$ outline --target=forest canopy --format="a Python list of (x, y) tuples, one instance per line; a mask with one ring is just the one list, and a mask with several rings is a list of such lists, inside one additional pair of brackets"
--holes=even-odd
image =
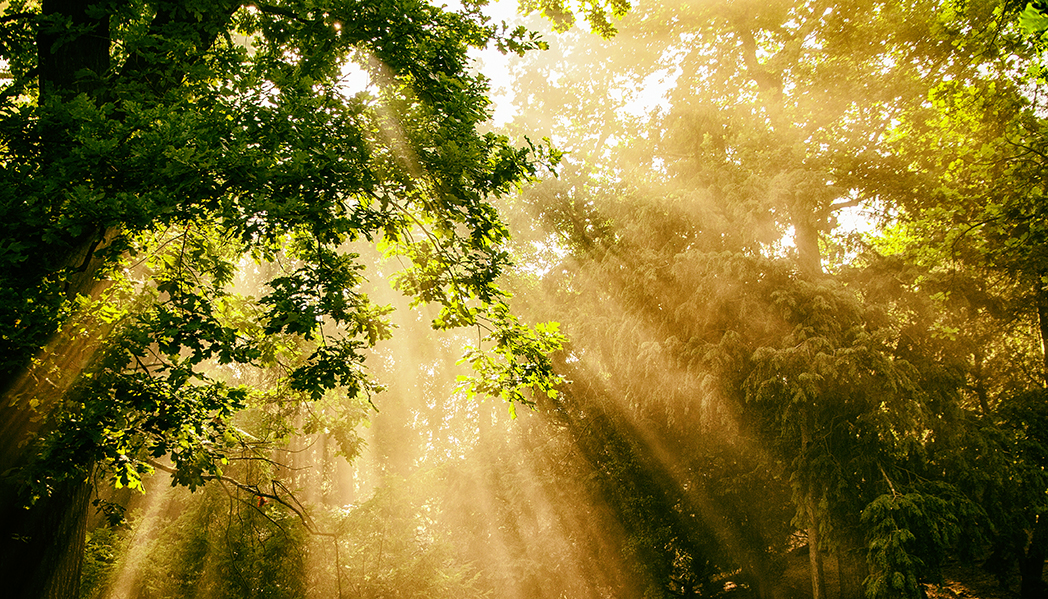
[[(377, 388), (364, 369), (366, 351), (391, 335), (388, 305), (375, 304), (363, 290), (368, 260), (360, 245), (403, 262), (394, 284), (418, 304), (439, 304), (433, 327), (476, 327), (487, 334), (470, 356), (478, 370), (477, 386), (521, 402), (526, 386), (548, 394), (553, 380), (547, 355), (560, 341), (554, 329), (528, 330), (510, 314), (495, 281), (508, 264), (505, 226), (491, 203), (557, 160), (550, 151), (477, 129), (489, 112), (485, 78), (469, 70), (468, 47), (523, 53), (541, 45), (529, 32), (490, 23), (473, 2), (454, 12), (422, 2), (5, 2), (0, 49), (6, 71), (0, 111), (0, 229), (0, 378), (3, 388), (2, 494), (4, 570), (10, 580), (22, 580), (12, 596), (71, 596), (75, 591), (88, 499), (97, 480), (136, 489), (143, 475), (162, 467), (190, 490), (217, 478), (243, 486), (223, 473), (232, 453), (268, 444), (233, 423), (239, 411), (264, 404), (285, 423), (277, 439), (296, 427), (297, 405), (334, 401), (332, 429), (351, 427)], [(257, 496), (288, 502), (277, 490), (252, 487)], [(245, 291), (243, 269), (255, 273), (255, 285)]]
[[(579, 2), (520, 0), (520, 26), (493, 20), (486, 2), (276, 0), (265, 2), (6, 2), (0, 21), (0, 314), (0, 474), (0, 564), (17, 597), (708, 597), (919, 598), (937, 594), (977, 568), (1023, 599), (1043, 598), (1048, 539), (1048, 230), (1045, 62), (1048, 11), (1043, 4), (994, 0)], [(493, 85), (483, 74), (498, 54), (508, 72)], [(494, 94), (511, 117), (491, 132)], [(509, 410), (491, 411), (485, 395), (509, 401)]]
[[(1043, 448), (1048, 300), (1045, 246), (1043, 8), (1000, 2), (783, 2), (637, 3), (610, 43), (586, 34), (554, 38), (549, 52), (524, 57), (515, 103), (520, 124), (548, 132), (567, 154), (560, 174), (525, 191), (518, 229), (536, 217), (561, 256), (542, 279), (541, 315), (556, 315), (571, 340), (564, 371), (573, 383), (554, 407), (564, 434), (582, 447), (629, 528), (645, 593), (655, 596), (712, 596), (741, 587), (757, 596), (774, 596), (799, 566), (793, 558), (803, 538), (811, 596), (919, 597), (941, 582), (947, 564), (980, 564), (1027, 597), (1040, 596), (1047, 538)], [(668, 515), (634, 511), (647, 502), (660, 502)], [(624, 489), (621, 475), (638, 484)]]

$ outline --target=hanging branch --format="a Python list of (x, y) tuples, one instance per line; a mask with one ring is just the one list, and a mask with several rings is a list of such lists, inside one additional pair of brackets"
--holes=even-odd
[(882, 475), (886, 481), (892, 493), (892, 497), (899, 497), (900, 495), (896, 490), (891, 480), (888, 476), (882, 465), (878, 461), (877, 465)]
[[(317, 536), (336, 537), (337, 533), (321, 531), (310, 516), (306, 513), (306, 509), (293, 493), (282, 483), (275, 479), (271, 479), (271, 492), (267, 493), (261, 490), (258, 485), (250, 485), (224, 475), (201, 474), (201, 478), (208, 481), (216, 481), (229, 484), (252, 495), (261, 499), (271, 500), (284, 506), (293, 512), (300, 520), (308, 532)], [(148, 459), (144, 461), (157, 469), (172, 474), (178, 474), (178, 469), (160, 463), (152, 459)], [(294, 504), (282, 497), (278, 491), (278, 486)], [(265, 515), (259, 506), (253, 506), (256, 510)]]

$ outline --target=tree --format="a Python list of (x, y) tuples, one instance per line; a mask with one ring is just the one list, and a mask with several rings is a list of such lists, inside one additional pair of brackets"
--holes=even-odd
[[(887, 293), (902, 266), (870, 250), (840, 226), (853, 208), (862, 207), (888, 225), (903, 211), (935, 197), (935, 171), (920, 155), (948, 166), (956, 157), (931, 144), (943, 132), (926, 119), (939, 89), (958, 86), (1007, 114), (1022, 86), (1010, 79), (1028, 56), (1012, 36), (1018, 8), (1012, 4), (895, 2), (886, 3), (698, 2), (640, 6), (625, 18), (614, 41), (623, 50), (610, 54), (602, 42), (582, 36), (558, 38), (549, 53), (522, 61), (532, 74), (516, 92), (523, 123), (552, 130), (569, 157), (558, 181), (547, 181), (527, 197), (528, 208), (547, 222), (549, 239), (565, 258), (547, 256), (545, 281), (569, 334), (578, 369), (611, 386), (604, 401), (622, 401), (640, 422), (662, 421), (684, 430), (701, 431), (699, 411), (724, 409), (723, 428), (769, 450), (778, 478), (792, 484), (795, 523), (808, 537), (814, 595), (825, 594), (820, 569), (824, 551), (858, 563), (847, 594), (856, 595), (869, 567), (868, 591), (917, 595), (950, 553), (965, 523), (983, 522), (973, 499), (949, 483), (959, 472), (946, 466), (948, 440), (956, 440), (971, 415), (965, 368), (936, 305), (938, 288), (922, 278), (906, 290), (920, 299)], [(989, 172), (966, 179), (971, 198), (999, 181)], [(911, 125), (932, 130), (904, 150), (897, 143)], [(965, 131), (973, 120), (942, 118), (947, 130)], [(642, 90), (665, 89), (662, 99), (644, 100)], [(955, 145), (974, 154), (981, 145), (966, 140)], [(893, 543), (891, 536), (914, 535), (915, 544)], [(895, 589), (877, 585), (901, 577), (905, 582)], [(889, 546), (904, 558), (883, 559)], [(960, 203), (955, 191), (942, 204)], [(943, 213), (924, 221), (930, 230)], [(982, 467), (970, 462), (966, 477)]]
[[(507, 264), (507, 231), (489, 200), (514, 188), (556, 157), (533, 146), (515, 149), (503, 136), (477, 131), (487, 116), (486, 80), (469, 72), (467, 48), (489, 46), (520, 53), (540, 45), (533, 35), (488, 23), (473, 1), (456, 13), (418, 1), (130, 2), (8, 2), (1, 22), (0, 54), (9, 72), (0, 99), (2, 252), (0, 256), (0, 419), (4, 427), (0, 456), (3, 571), (15, 597), (75, 596), (87, 505), (95, 479), (137, 488), (142, 475), (169, 459), (175, 482), (193, 488), (223, 475), (224, 455), (245, 443), (229, 420), (264, 392), (242, 383), (254, 369), (277, 369), (281, 401), (317, 401), (332, 393), (366, 400), (376, 389), (362, 368), (366, 349), (391, 334), (383, 308), (360, 290), (364, 266), (345, 244), (366, 241), (407, 260), (398, 287), (418, 301), (441, 305), (434, 327), (489, 326), (496, 351), (488, 381), (543, 383), (549, 360), (537, 352), (513, 354), (522, 336), (556, 345), (557, 334), (530, 333), (508, 313), (495, 280)], [(260, 297), (232, 290), (236, 269), (252, 261), (275, 274)]]
[[(1043, 596), (1043, 565), (1048, 549), (1048, 519), (1044, 515), (1043, 446), (1036, 440), (1043, 425), (1043, 392), (1048, 383), (1045, 343), (1048, 338), (1048, 295), (1045, 290), (1045, 242), (1048, 235), (1043, 197), (1044, 147), (1044, 106), (1043, 17), (1033, 3), (1002, 10), (996, 34), (986, 48), (988, 59), (978, 76), (939, 82), (923, 107), (903, 116), (892, 145), (909, 166), (905, 174), (919, 193), (899, 196), (900, 223), (885, 245), (885, 252), (901, 256), (921, 272), (922, 285), (935, 287), (940, 316), (939, 331), (953, 339), (966, 375), (969, 400), (984, 422), (972, 435), (1009, 459), (985, 468), (984, 480), (973, 480), (994, 519), (994, 566), (1001, 575), (1018, 560), (1022, 597)], [(968, 449), (966, 460), (992, 461), (988, 455)]]

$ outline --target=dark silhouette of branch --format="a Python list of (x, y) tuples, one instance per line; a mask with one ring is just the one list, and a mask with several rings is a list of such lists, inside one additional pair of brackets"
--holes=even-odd
[[(263, 491), (257, 484), (248, 484), (224, 475), (201, 474), (201, 478), (210, 481), (217, 481), (231, 485), (256, 497), (276, 502), (284, 506), (296, 515), (310, 533), (319, 536), (336, 537), (336, 533), (321, 531), (311, 517), (307, 513), (306, 509), (293, 493), (281, 482), (272, 478), (270, 482), (271, 487), (270, 492)], [(177, 475), (179, 469), (159, 463), (155, 460), (147, 459), (146, 463), (162, 471)], [(272, 520), (262, 511), (260, 506), (251, 503), (250, 505), (268, 519)], [(285, 496), (280, 496), (282, 491)]]

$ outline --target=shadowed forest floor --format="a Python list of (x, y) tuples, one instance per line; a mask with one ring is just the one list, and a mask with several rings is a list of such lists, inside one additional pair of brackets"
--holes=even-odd
[[(1019, 595), (1019, 578), (1017, 570), (1009, 579), (1006, 587), (1002, 587), (995, 576), (986, 570), (979, 564), (964, 564), (953, 562), (943, 567), (943, 582), (938, 585), (924, 585), (927, 599), (1017, 599)], [(783, 584), (780, 595), (781, 599), (809, 599), (812, 595), (810, 587), (808, 556), (804, 553), (790, 556), (789, 565), (783, 577)], [(837, 569), (833, 559), (826, 560), (825, 567), (827, 594), (830, 598), (840, 597)]]
[(994, 575), (988, 572), (979, 565), (960, 564), (954, 563), (946, 566), (943, 571), (944, 581), (941, 585), (926, 587), (929, 599), (948, 599), (967, 598), (990, 599), (1010, 599), (1019, 597), (1019, 581), (1018, 572), (1008, 579), (1007, 589), (1001, 586)]

